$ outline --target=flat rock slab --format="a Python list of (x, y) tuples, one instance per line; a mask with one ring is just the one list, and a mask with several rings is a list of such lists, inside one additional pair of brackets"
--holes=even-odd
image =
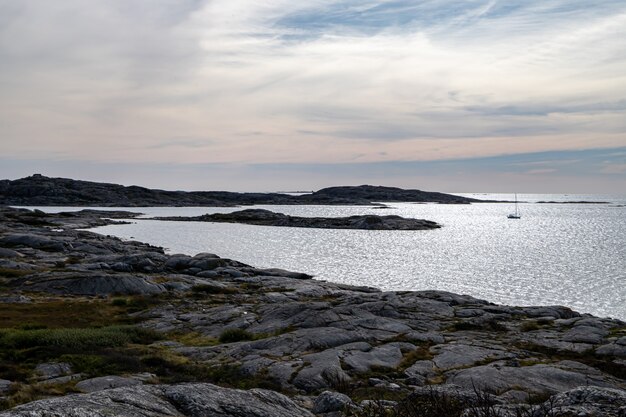
[(76, 384), (76, 388), (87, 393), (105, 390), (113, 388), (127, 387), (130, 386), (141, 385), (143, 381), (133, 378), (128, 378), (117, 376), (105, 376), (103, 377), (98, 377), (84, 380)]
[(8, 247), (26, 247), (48, 251), (56, 252), (60, 252), (68, 249), (69, 245), (62, 241), (43, 236), (32, 234), (11, 234), (0, 238), (0, 245)]
[(45, 380), (54, 378), (70, 374), (72, 371), (70, 364), (63, 362), (58, 363), (42, 363), (36, 366), (35, 372), (40, 378)]
[(464, 344), (451, 344), (447, 345), (435, 346), (430, 350), (436, 355), (433, 361), (436, 367), (442, 369), (450, 369), (469, 366), (479, 362), (491, 360), (498, 360), (503, 359), (512, 358), (516, 355), (506, 351), (475, 346)]
[(344, 363), (351, 369), (357, 372), (362, 373), (369, 371), (372, 367), (395, 368), (400, 364), (403, 358), (401, 347), (401, 343), (392, 343), (376, 347), (366, 352), (358, 351), (359, 350), (345, 352)]
[(126, 274), (113, 274), (91, 273), (86, 272), (82, 273), (70, 273), (50, 275), (43, 274), (33, 278), (32, 276), (27, 279), (16, 280), (15, 287), (23, 291), (38, 292), (44, 292), (54, 294), (69, 295), (91, 295), (95, 296), (117, 294), (123, 295), (140, 294), (144, 295), (153, 294), (159, 294), (166, 291), (163, 285), (154, 283), (142, 276), (137, 276)]
[(13, 382), (9, 380), (1, 379), (0, 380), (0, 394), (4, 394), (8, 392)]
[(476, 388), (490, 392), (501, 393), (515, 389), (537, 394), (552, 394), (572, 389), (579, 386), (593, 385), (612, 388), (616, 388), (613, 384), (601, 379), (597, 379), (590, 375), (554, 366), (541, 364), (530, 366), (514, 367), (495, 364), (475, 367), (448, 373), (447, 383), (457, 385), (469, 389)]

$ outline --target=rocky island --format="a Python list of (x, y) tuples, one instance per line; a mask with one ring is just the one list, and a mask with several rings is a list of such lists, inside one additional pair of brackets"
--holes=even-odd
[(581, 314), (561, 306), (521, 307), (498, 305), (468, 296), (439, 291), (391, 292), (319, 281), (305, 274), (275, 269), (261, 269), (212, 254), (166, 254), (162, 248), (77, 229), (129, 218), (130, 214), (92, 211), (54, 214), (0, 207), (0, 400), (2, 417), (73, 416), (268, 416), (426, 416), (498, 416), (502, 417), (593, 416), (624, 417), (626, 413), (626, 322)]
[(379, 202), (429, 202), (447, 204), (465, 204), (485, 201), (448, 194), (369, 185), (326, 188), (310, 194), (298, 195), (275, 193), (241, 193), (221, 191), (170, 191), (150, 189), (137, 186), (126, 186), (61, 178), (51, 178), (38, 174), (28, 177), (15, 180), (0, 180), (0, 205), (47, 206), (87, 206), (110, 207), (169, 206), (173, 207), (190, 206), (207, 206), (218, 207), (261, 204), (282, 205), (369, 205)]
[(405, 218), (395, 215), (382, 216), (372, 215), (358, 215), (346, 217), (335, 217), (331, 218), (291, 216), (262, 209), (247, 209), (228, 213), (219, 213), (188, 217), (157, 217), (145, 220), (186, 221), (217, 222), (234, 223), (269, 226), (314, 228), (339, 229), (384, 230), (425, 230), (441, 228), (441, 226), (435, 222), (429, 220)]

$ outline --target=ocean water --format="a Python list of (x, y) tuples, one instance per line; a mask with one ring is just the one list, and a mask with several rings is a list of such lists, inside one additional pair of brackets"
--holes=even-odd
[[(187, 253), (210, 252), (259, 267), (275, 267), (310, 273), (318, 279), (349, 284), (374, 286), (386, 290), (418, 290), (435, 289), (467, 294), (494, 302), (512, 305), (565, 305), (583, 313), (626, 319), (626, 196), (560, 195), (520, 195), (521, 220), (506, 219), (515, 208), (510, 203), (486, 203), (463, 205), (392, 203), (389, 209), (347, 206), (256, 206), (292, 215), (333, 217), (360, 214), (391, 214), (433, 220), (443, 225), (442, 229), (425, 231), (374, 231), (289, 228), (217, 223), (134, 220), (128, 225), (114, 225), (93, 229), (98, 233), (138, 240), (165, 247), (169, 253)], [(207, 213), (235, 211), (240, 208), (160, 208), (124, 209), (144, 213), (148, 216), (189, 216)], [(609, 204), (541, 204), (536, 201), (593, 201), (608, 201)], [(463, 194), (482, 199), (513, 199), (511, 195)], [(75, 210), (79, 208), (40, 208), (47, 211)]]

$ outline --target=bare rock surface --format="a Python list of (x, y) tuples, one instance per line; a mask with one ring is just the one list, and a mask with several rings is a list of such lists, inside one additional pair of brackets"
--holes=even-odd
[[(514, 407), (532, 397), (550, 398), (587, 415), (623, 416), (621, 405), (608, 407), (609, 398), (618, 405), (623, 399), (626, 386), (626, 323), (619, 320), (582, 315), (563, 306), (518, 307), (497, 305), (474, 297), (441, 291), (382, 292), (374, 288), (351, 286), (315, 280), (305, 274), (273, 269), (260, 269), (210, 253), (169, 255), (161, 248), (76, 229), (132, 217), (127, 212), (104, 218), (110, 214), (90, 211), (69, 215), (0, 208), (0, 246), (9, 257), (0, 258), (0, 302), (5, 310), (63, 303), (104, 304), (109, 312), (128, 307), (128, 322), (160, 337), (149, 345), (123, 346), (123, 352), (104, 352), (111, 355), (138, 355), (121, 361), (130, 367), (115, 373), (92, 373), (89, 368), (54, 372), (69, 391), (90, 390), (103, 375), (116, 381), (144, 381), (144, 385), (108, 389), (116, 384), (103, 383), (97, 392), (33, 401), (0, 415), (13, 416), (65, 416), (101, 415), (156, 416), (275, 416), (310, 415), (318, 393), (325, 391), (340, 392), (359, 405), (365, 392), (377, 391), (365, 400), (376, 400), (382, 391), (397, 398), (436, 389), (447, 395), (470, 395), (477, 388), (491, 392), (499, 407)], [(15, 389), (41, 389), (33, 369), (44, 360), (23, 364), (11, 361), (13, 353), (4, 355), (0, 375), (6, 396), (12, 396)], [(176, 376), (177, 380), (194, 384), (163, 385), (178, 366), (195, 372)], [(252, 387), (271, 387), (273, 391), (224, 389), (204, 382)], [(588, 404), (578, 402), (580, 386), (587, 388)], [(280, 393), (299, 396), (298, 404), (307, 404), (309, 412)], [(65, 352), (56, 364), (75, 359), (71, 352)], [(2, 330), (0, 342), (12, 349)], [(143, 373), (151, 376), (143, 379), (127, 375)], [(29, 374), (18, 366), (31, 367)], [(30, 332), (27, 328), (10, 331)]]
[(316, 414), (334, 412), (339, 411), (343, 411), (347, 407), (353, 404), (352, 400), (347, 395), (331, 391), (323, 391), (319, 396), (315, 398), (314, 402), (314, 406), (312, 412)]
[(0, 379), (0, 395), (4, 394), (8, 392), (9, 392), (10, 388), (12, 384), (12, 381), (4, 379)]
[(76, 388), (81, 391), (87, 393), (105, 390), (107, 389), (131, 386), (139, 385), (143, 384), (140, 380), (112, 375), (113, 376), (105, 376), (83, 380), (76, 384)]
[(63, 362), (59, 363), (42, 363), (36, 366), (35, 371), (41, 379), (45, 380), (67, 375), (72, 372), (70, 364)]
[(223, 388), (209, 384), (181, 384), (183, 385), (142, 386), (126, 387), (45, 400), (36, 401), (0, 414), (7, 417), (45, 417), (52, 416), (75, 417), (115, 417), (162, 417), (166, 416), (179, 417), (203, 417), (207, 416), (220, 417), (294, 417), (298, 416), (307, 417), (314, 415), (300, 407), (284, 395), (270, 391), (257, 389), (246, 391)]

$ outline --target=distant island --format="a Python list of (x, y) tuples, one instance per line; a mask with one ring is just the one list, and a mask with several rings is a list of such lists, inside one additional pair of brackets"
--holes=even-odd
[(292, 195), (277, 193), (244, 193), (221, 191), (170, 191), (133, 186), (93, 182), (62, 178), (52, 178), (36, 174), (25, 178), (14, 180), (0, 180), (0, 205), (47, 206), (98, 206), (103, 207), (196, 206), (226, 207), (263, 204), (270, 205), (371, 205), (382, 202), (404, 202), (454, 204), (466, 204), (486, 201), (449, 194), (371, 185), (329, 187), (309, 194), (299, 195)]
[(238, 223), (254, 225), (288, 227), (339, 229), (384, 230), (425, 230), (441, 228), (436, 222), (420, 219), (406, 218), (395, 215), (382, 216), (372, 215), (358, 215), (346, 217), (305, 217), (291, 216), (262, 209), (248, 209), (229, 213), (218, 213), (189, 217), (159, 217), (144, 220), (189, 221), (232, 223)]

